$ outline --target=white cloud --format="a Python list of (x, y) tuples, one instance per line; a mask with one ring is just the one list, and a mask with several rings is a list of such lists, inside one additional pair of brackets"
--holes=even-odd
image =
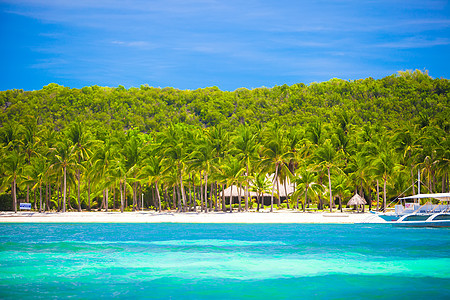
[(148, 49), (153, 48), (151, 49), (157, 48), (157, 46), (147, 41), (123, 41), (115, 40), (110, 43), (113, 44), (128, 47), (144, 49)]
[(386, 48), (411, 49), (418, 48), (426, 48), (433, 47), (437, 46), (450, 45), (450, 39), (446, 38), (429, 39), (417, 37), (409, 37), (411, 38), (406, 38), (396, 41), (389, 42), (377, 44), (374, 45), (375, 47)]

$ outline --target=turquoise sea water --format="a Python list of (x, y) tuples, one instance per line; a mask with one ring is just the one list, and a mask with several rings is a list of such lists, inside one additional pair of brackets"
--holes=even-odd
[(297, 224), (0, 224), (0, 299), (67, 297), (89, 299), (118, 297), (125, 298), (176, 299), (409, 299), (450, 299), (450, 229), (396, 228), (389, 225)]

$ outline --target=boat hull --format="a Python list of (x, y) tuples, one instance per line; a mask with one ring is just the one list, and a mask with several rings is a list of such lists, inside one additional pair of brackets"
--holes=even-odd
[(450, 221), (441, 221), (429, 222), (423, 221), (425, 222), (420, 221), (416, 221), (418, 222), (394, 222), (393, 225), (397, 227), (450, 227)]
[(436, 213), (434, 214), (412, 214), (406, 215), (402, 217), (397, 221), (391, 223), (395, 226), (402, 227), (450, 227), (450, 213)]

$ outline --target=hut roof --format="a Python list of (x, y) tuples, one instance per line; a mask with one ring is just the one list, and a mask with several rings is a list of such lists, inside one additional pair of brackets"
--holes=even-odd
[(356, 194), (348, 201), (347, 205), (360, 205), (367, 204), (367, 203), (364, 198), (359, 195), (360, 194)]

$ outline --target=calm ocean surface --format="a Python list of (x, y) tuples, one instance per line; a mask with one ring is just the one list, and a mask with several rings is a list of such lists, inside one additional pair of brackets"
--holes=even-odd
[(450, 229), (393, 228), (389, 225), (273, 224), (0, 224), (0, 299), (67, 297), (89, 299), (118, 297), (124, 298), (179, 299), (297, 299), (301, 298), (334, 299), (450, 299)]

